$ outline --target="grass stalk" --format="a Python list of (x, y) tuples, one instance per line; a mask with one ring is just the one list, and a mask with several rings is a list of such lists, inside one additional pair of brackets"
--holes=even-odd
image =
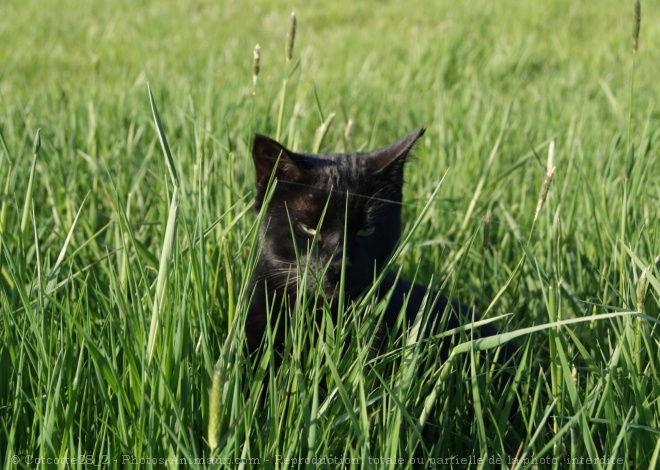
[(165, 307), (166, 288), (174, 257), (179, 203), (179, 189), (180, 185), (179, 174), (176, 168), (154, 99), (149, 86), (148, 91), (153, 117), (161, 146), (174, 188), (172, 193), (165, 233), (163, 241), (153, 302), (152, 316), (147, 345), (147, 361), (151, 364), (156, 346), (156, 341), (159, 336), (159, 327)]
[(36, 168), (37, 159), (41, 146), (40, 129), (38, 129), (34, 138), (33, 151), (33, 157), (24, 202), (22, 216), (20, 226), (20, 232), (23, 238), (26, 236), (27, 227), (29, 214), (31, 209), (34, 187), (33, 188), (34, 180), (34, 176)]
[[(96, 467), (115, 461), (138, 467), (163, 467), (146, 458), (166, 458), (180, 466), (314, 466), (311, 462), (284, 463), (284, 458), (345, 457), (340, 466), (376, 468), (389, 465), (375, 458), (404, 458), (403, 468), (446, 466), (449, 455), (502, 458), (502, 462), (471, 465), (529, 469), (532, 458), (557, 457), (556, 468), (585, 466), (569, 458), (610, 457), (602, 466), (656, 468), (660, 457), (657, 389), (660, 365), (657, 353), (660, 223), (657, 218), (658, 118), (653, 107), (659, 49), (640, 49), (641, 5), (633, 1), (633, 60), (622, 106), (616, 90), (620, 57), (608, 49), (619, 29), (606, 27), (621, 12), (614, 0), (575, 5), (570, 14), (584, 41), (575, 42), (565, 24), (567, 11), (531, 2), (511, 16), (506, 9), (490, 9), (486, 27), (478, 6), (466, 4), (462, 16), (443, 3), (368, 5), (322, 3), (313, 11), (301, 45), (314, 60), (301, 68), (289, 33), (281, 73), (274, 85), (267, 60), (257, 77), (244, 50), (259, 41), (265, 55), (289, 23), (250, 8), (224, 8), (222, 29), (211, 6), (184, 12), (176, 22), (162, 20), (184, 11), (168, 0), (150, 8), (147, 28), (133, 27), (145, 15), (132, 3), (120, 11), (101, 1), (91, 10), (66, 0), (54, 6), (15, 1), (0, 34), (13, 47), (3, 49), (0, 118), (0, 439), (3, 468), (32, 468), (37, 458), (70, 458), (91, 453)], [(270, 329), (260, 357), (245, 357), (245, 322), (251, 294), (250, 281), (261, 248), (258, 227), (266, 215), (253, 211), (254, 182), (250, 146), (255, 131), (276, 133), (294, 150), (335, 149), (364, 152), (422, 125), (428, 129), (405, 168), (402, 241), (387, 269), (470, 303), (488, 305), (480, 321), (422, 338), (429, 314), (421, 311), (409, 331), (401, 317), (378, 358), (369, 356), (369, 345), (389, 301), (376, 295), (380, 278), (358, 301), (344, 304), (336, 317), (313, 287), (300, 286), (299, 307), (280, 319), (287, 327), (282, 367), (277, 368)], [(551, 169), (527, 147), (539, 139), (555, 142), (560, 165), (543, 191), (533, 173), (537, 159), (545, 182)], [(523, 348), (515, 368), (493, 364), (502, 344), (515, 341)], [(90, 56), (85, 44), (99, 14), (115, 18)], [(342, 129), (323, 126), (332, 111), (321, 108), (338, 98)], [(486, 323), (503, 331), (483, 340), (471, 332)], [(36, 159), (32, 141), (38, 126), (48, 135)], [(438, 355), (437, 341), (452, 336), (448, 361)], [(477, 221), (484, 219), (484, 250), (474, 244)], [(584, 61), (560, 60), (567, 43)], [(528, 29), (541, 12), (548, 31)], [(75, 18), (82, 28), (62, 28), (62, 18)], [(158, 97), (143, 92), (147, 77)], [(207, 458), (230, 459), (231, 463), (208, 463)], [(437, 24), (433, 15), (444, 17), (449, 28)], [(501, 389), (491, 385), (511, 373)], [(277, 315), (278, 298), (267, 313)]]
[(175, 250), (175, 241), (179, 201), (178, 190), (176, 187), (172, 193), (170, 207), (159, 265), (155, 291), (154, 293), (152, 314), (147, 346), (147, 359), (149, 363), (152, 361), (156, 347), (157, 339), (161, 337), (160, 329), (162, 320), (162, 315), (166, 308), (165, 303), (167, 283), (172, 266), (172, 262)]

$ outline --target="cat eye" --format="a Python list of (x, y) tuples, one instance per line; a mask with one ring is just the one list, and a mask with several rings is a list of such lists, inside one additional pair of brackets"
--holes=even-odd
[(357, 235), (361, 237), (369, 237), (374, 234), (375, 230), (375, 227), (365, 227), (357, 232)]
[(312, 237), (316, 236), (317, 232), (317, 230), (313, 228), (311, 228), (304, 224), (300, 223), (299, 222), (298, 226), (302, 232), (311, 237)]

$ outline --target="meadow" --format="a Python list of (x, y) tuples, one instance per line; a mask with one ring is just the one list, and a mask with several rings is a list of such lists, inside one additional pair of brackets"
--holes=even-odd
[[(0, 462), (4, 468), (132, 467), (290, 468), (299, 466), (389, 468), (588, 468), (657, 468), (660, 458), (660, 85), (660, 7), (645, 1), (636, 41), (633, 1), (533, 1), (287, 2), (139, 1), (0, 1), (0, 315)], [(276, 371), (271, 354), (252, 362), (246, 356), (242, 326), (250, 293), (247, 288), (258, 247), (250, 142), (255, 133), (273, 136), (295, 151), (356, 152), (382, 146), (421, 126), (428, 128), (406, 169), (404, 237), (391, 268), (473, 305), (502, 332), (493, 342), (472, 342), (468, 324), (448, 361), (437, 361), (431, 342), (416, 342), (415, 330), (391, 341), (386, 355), (371, 361), (366, 354), (380, 307), (369, 296), (316, 328), (301, 314), (286, 341), (287, 365)], [(492, 365), (498, 342), (515, 341), (521, 350), (501, 389), (502, 371)], [(298, 18), (293, 49), (287, 51), (292, 9)], [(255, 45), (259, 44), (259, 75), (254, 68)], [(301, 354), (308, 335), (314, 346)], [(339, 346), (350, 336), (353, 348)]]

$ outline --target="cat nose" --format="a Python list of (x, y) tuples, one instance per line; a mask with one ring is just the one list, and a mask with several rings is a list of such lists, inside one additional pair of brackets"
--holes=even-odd
[(352, 267), (352, 263), (348, 257), (343, 258), (341, 254), (334, 256), (326, 272), (326, 278), (329, 283), (334, 284), (338, 284), (341, 278), (342, 262), (344, 267), (345, 273), (348, 273)]

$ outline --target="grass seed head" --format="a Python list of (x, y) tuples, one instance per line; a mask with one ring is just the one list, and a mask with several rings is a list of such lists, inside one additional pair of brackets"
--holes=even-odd
[(554, 153), (555, 145), (553, 139), (550, 143), (548, 154), (547, 167), (547, 171), (545, 176), (539, 193), (539, 197), (535, 213), (534, 220), (535, 222), (537, 220), (539, 215), (546, 200), (549, 190), (551, 186), (555, 170), (554, 161)]
[(216, 366), (213, 374), (211, 391), (210, 392), (208, 440), (212, 452), (218, 447), (219, 428), (219, 418), (221, 403), (221, 375), (219, 367)]
[(253, 54), (253, 86), (256, 86), (257, 81), (260, 70), (260, 46), (261, 45), (257, 44), (254, 49)]
[(288, 63), (292, 59), (293, 55), (294, 45), (295, 41), (296, 25), (296, 15), (295, 11), (291, 13), (291, 18), (289, 31), (287, 35), (286, 58)]
[(35, 156), (39, 153), (41, 145), (40, 132), (40, 128), (39, 128), (36, 133), (33, 143), (33, 155), (35, 155)]
[(646, 292), (647, 270), (648, 269), (644, 269), (638, 281), (637, 296), (637, 312), (643, 312), (644, 308), (644, 301)]
[(634, 6), (634, 14), (632, 35), (633, 45), (633, 52), (637, 52), (639, 40), (639, 36), (641, 23), (641, 4), (640, 0), (636, 0)]

